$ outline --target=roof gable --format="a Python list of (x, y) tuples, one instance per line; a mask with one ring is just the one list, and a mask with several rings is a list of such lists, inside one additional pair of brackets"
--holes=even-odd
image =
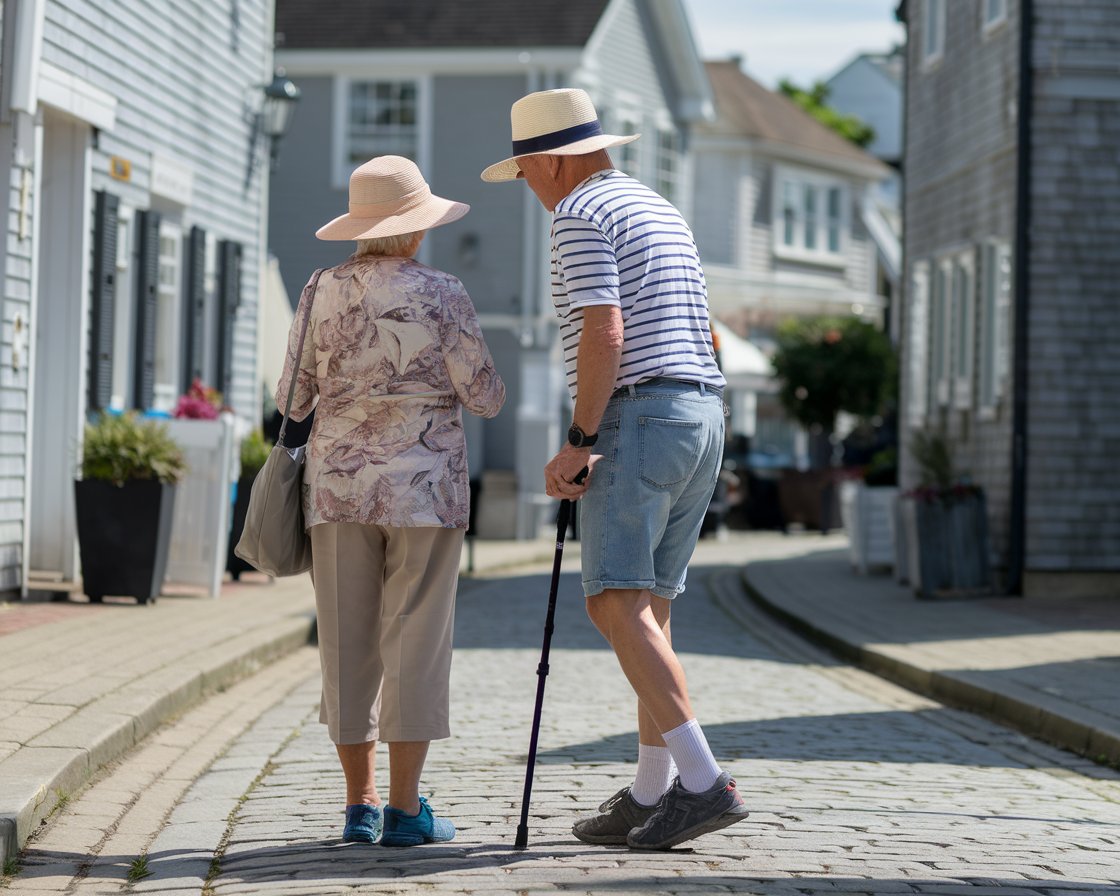
[(882, 167), (877, 159), (819, 122), (788, 98), (763, 86), (742, 72), (736, 60), (705, 63), (716, 101), (718, 130), (783, 145), (872, 167)]
[(421, 0), (276, 0), (277, 45), (285, 49), (368, 49), (550, 46), (579, 47), (587, 43), (610, 0)]

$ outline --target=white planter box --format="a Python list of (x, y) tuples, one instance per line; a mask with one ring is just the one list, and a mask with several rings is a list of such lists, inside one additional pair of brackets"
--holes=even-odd
[(892, 568), (895, 562), (894, 515), (898, 489), (893, 486), (878, 486), (870, 487), (861, 482), (844, 482), (841, 487), (841, 513), (849, 539), (851, 561), (854, 568), (863, 575), (873, 568)]
[(177, 491), (165, 582), (202, 587), (212, 597), (218, 597), (226, 564), (232, 505), (232, 485), (239, 472), (240, 441), (235, 435), (235, 420), (232, 414), (224, 414), (217, 420), (172, 419), (167, 422), (169, 433), (183, 450), (188, 470)]

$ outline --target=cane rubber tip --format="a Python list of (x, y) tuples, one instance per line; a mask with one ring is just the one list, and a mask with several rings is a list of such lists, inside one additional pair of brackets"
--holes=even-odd
[(523, 827), (519, 826), (517, 830), (514, 847), (516, 849), (523, 849), (527, 848), (528, 842), (528, 832), (527, 827)]

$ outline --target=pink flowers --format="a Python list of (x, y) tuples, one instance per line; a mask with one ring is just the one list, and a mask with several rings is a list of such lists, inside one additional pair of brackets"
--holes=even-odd
[(187, 393), (180, 397), (173, 412), (172, 417), (179, 418), (209, 420), (217, 419), (224, 408), (223, 397), (219, 391), (204, 385), (200, 379), (196, 377), (192, 383)]

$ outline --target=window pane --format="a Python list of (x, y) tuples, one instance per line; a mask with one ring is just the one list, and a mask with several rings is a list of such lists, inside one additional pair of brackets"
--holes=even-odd
[(657, 186), (658, 192), (668, 200), (672, 202), (675, 196), (677, 161), (677, 146), (676, 133), (672, 131), (658, 131), (658, 169)]
[(836, 253), (840, 252), (841, 223), (842, 225), (841, 189), (833, 187), (828, 189), (828, 231), (827, 235), (829, 252)]
[(417, 87), (414, 82), (381, 81), (377, 82), (355, 82), (350, 85), (347, 158), (352, 165), (360, 164), (375, 156), (391, 154), (404, 156), (415, 160), (418, 149), (418, 112)]
[(796, 184), (786, 180), (783, 184), (783, 243), (787, 246), (795, 246), (795, 241), (797, 210), (797, 193)]
[(817, 209), (817, 189), (808, 185), (804, 185), (804, 210), (805, 214), (804, 225), (804, 247), (810, 250), (817, 248), (817, 228), (818, 224)]

